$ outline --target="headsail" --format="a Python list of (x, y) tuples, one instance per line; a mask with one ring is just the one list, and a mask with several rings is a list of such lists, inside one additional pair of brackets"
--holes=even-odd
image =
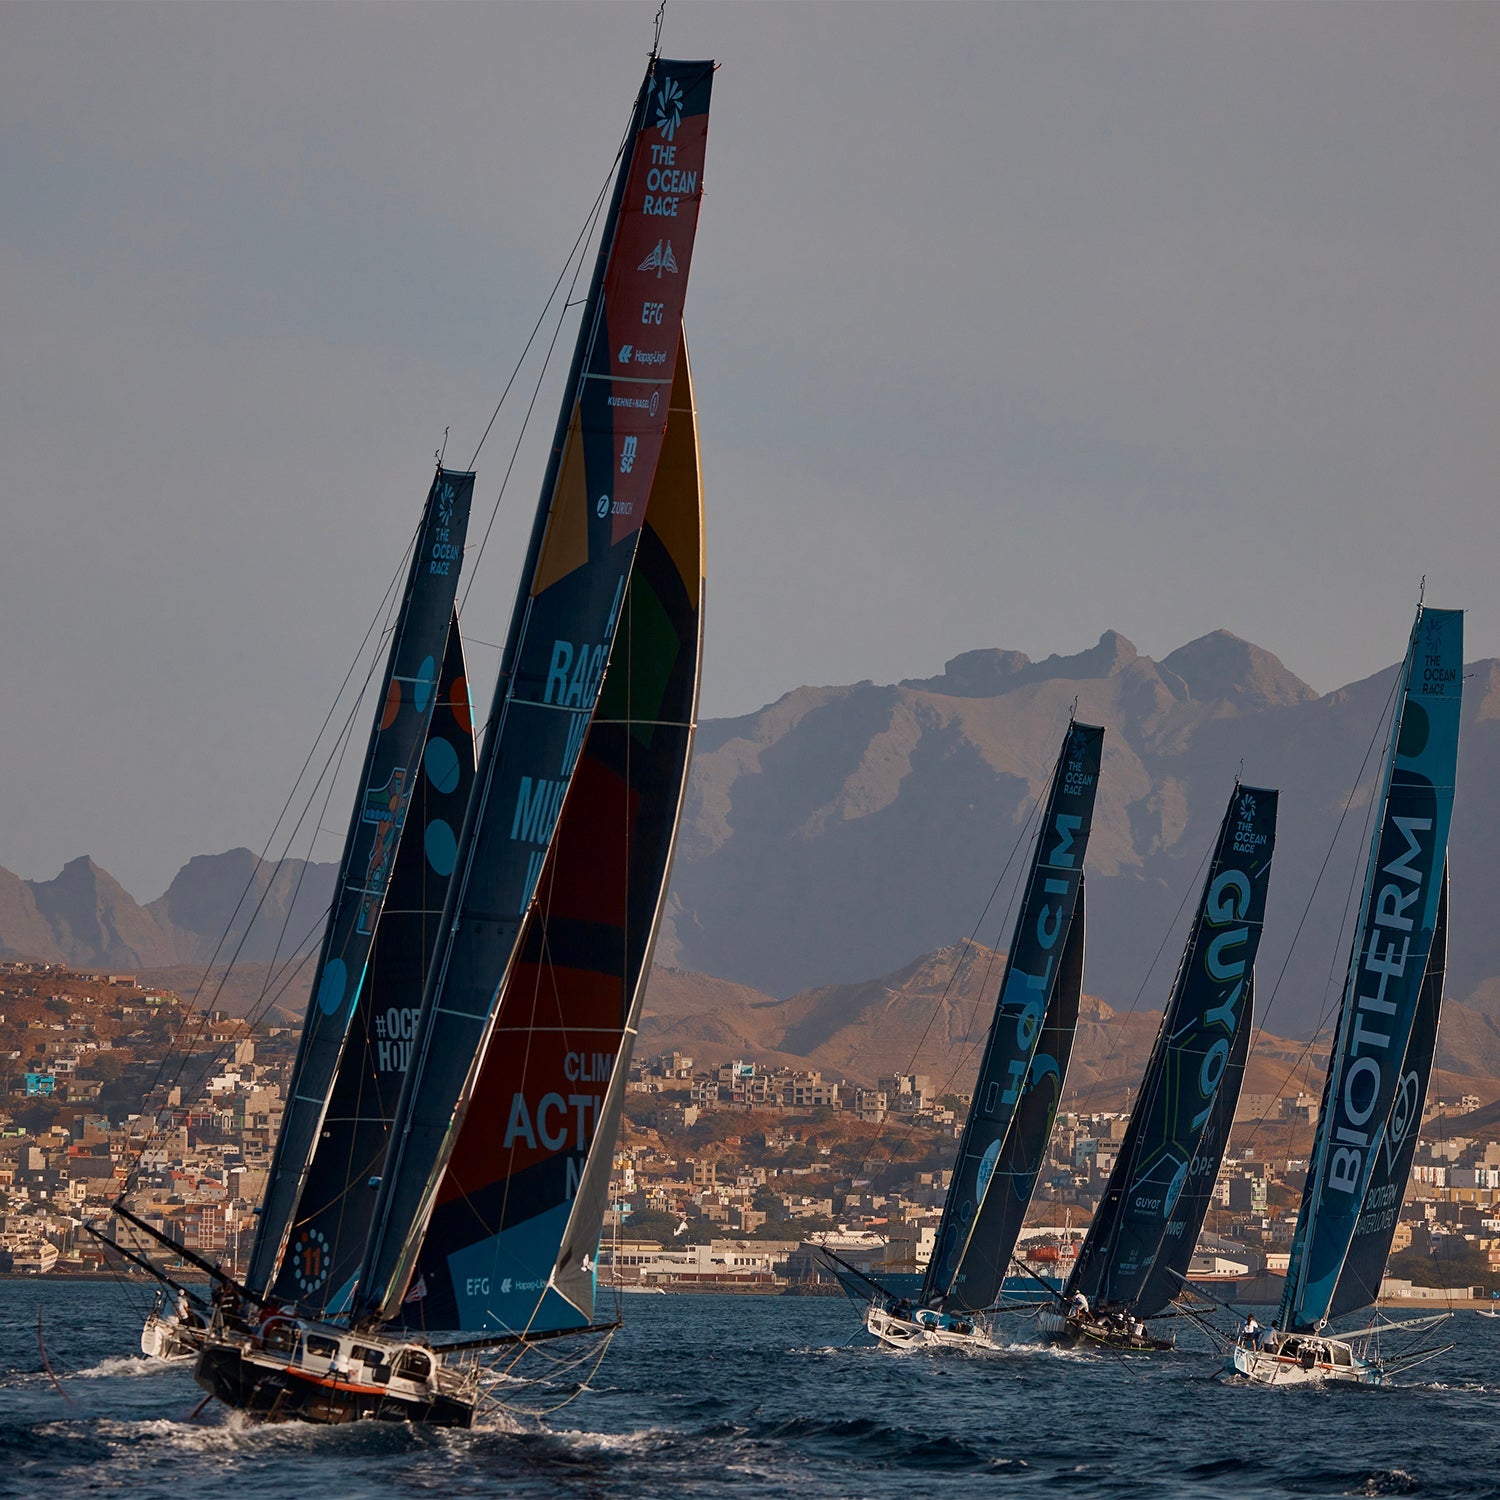
[(1072, 1052), (1082, 990), (1085, 943), (1086, 880), (1080, 879), (1075, 910), (1062, 951), (1057, 983), (1047, 1007), (1022, 1094), (989, 1181), (980, 1187), (981, 1201), (960, 1276), (947, 1296), (945, 1311), (980, 1311), (993, 1305), (1000, 1293), (1049, 1144)]
[(1040, 1038), (1044, 1014), (1059, 980), (1060, 960), (1073, 919), (1091, 825), (1104, 729), (1070, 722), (1056, 765), (993, 1017), (940, 1226), (923, 1285), (921, 1301), (929, 1307), (945, 1300), (965, 1280), (975, 1227)]
[(1419, 608), (1401, 678), (1392, 734), (1377, 802), (1379, 819), (1372, 843), (1335, 1040), (1277, 1326), (1286, 1331), (1313, 1331), (1327, 1319), (1403, 1084), (1403, 1067), (1418, 1014), (1438, 917), (1454, 791), (1462, 681), (1462, 613)]
[(368, 1235), (375, 1193), (410, 1052), (426, 973), (435, 949), (454, 862), (456, 836), (473, 787), (475, 757), (471, 710), (458, 622), (454, 614), (416, 782), (381, 917), (324, 1118), (296, 1207), (286, 1253), (269, 1286), (272, 1298), (327, 1317), (345, 1313)]
[[(1228, 1064), (1238, 1036), (1249, 1031), (1253, 967), (1262, 930), (1275, 834), (1278, 797), (1276, 790), (1236, 785), (1226, 808), (1193, 923), (1131, 1117), (1104, 1194), (1068, 1283), (1068, 1293), (1081, 1292), (1093, 1302), (1133, 1308), (1148, 1279), (1175, 1209), (1195, 1166), (1211, 1187), (1219, 1161), (1205, 1162), (1201, 1147), (1221, 1090), (1229, 1083), (1238, 1093), (1238, 1077), (1230, 1078)], [(1199, 1221), (1178, 1231), (1196, 1237)]]
[(392, 643), (339, 873), (335, 897), (313, 983), (313, 998), (302, 1032), (246, 1282), (252, 1293), (268, 1288), (280, 1266), (310, 1157), (321, 1127), (383, 909), (430, 724), (453, 611), (475, 475), (439, 468), (429, 491)]
[(1448, 878), (1445, 866), (1437, 920), (1416, 1015), (1398, 1087), (1352, 1239), (1329, 1312), (1331, 1318), (1369, 1305), (1378, 1298), (1417, 1142), (1435, 1050), (1446, 970)]
[(676, 834), (695, 719), (701, 638), (701, 520), (695, 416), (684, 343), (665, 442), (615, 647), (561, 819), (498, 1006), (493, 1036), (437, 1195), (413, 1282), (423, 1294), (400, 1308), (400, 1319), (414, 1328), (534, 1333), (588, 1325), (593, 1315), (596, 1254), (626, 1077)]
[(399, 1107), (400, 1127), (383, 1182), (359, 1294), (360, 1311), (372, 1317), (392, 1315), (401, 1303), (466, 1106), (470, 1099), (511, 966), (519, 960), (521, 929), (547, 862), (613, 645), (663, 442), (702, 184), (713, 63), (655, 60), (638, 97), (600, 246), (524, 573), (502, 661), (475, 791), (465, 823), (445, 934), (424, 998), (418, 1045)]

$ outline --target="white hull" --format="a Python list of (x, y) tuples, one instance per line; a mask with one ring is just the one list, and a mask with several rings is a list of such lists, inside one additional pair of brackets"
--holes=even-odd
[(1317, 1336), (1277, 1335), (1275, 1348), (1235, 1346), (1225, 1361), (1225, 1370), (1244, 1376), (1250, 1383), (1280, 1386), (1340, 1384), (1379, 1386), (1385, 1384), (1385, 1370), (1379, 1362), (1361, 1358), (1350, 1343), (1339, 1339)]
[(165, 1306), (160, 1299), (145, 1321), (140, 1338), (141, 1351), (146, 1357), (166, 1361), (182, 1360), (195, 1357), (203, 1347), (207, 1332), (203, 1324), (184, 1321), (180, 1313)]
[(899, 1316), (876, 1304), (871, 1304), (866, 1316), (866, 1329), (888, 1347), (906, 1350), (931, 1350), (945, 1348), (994, 1351), (1001, 1347), (992, 1337), (988, 1325), (976, 1318), (949, 1318), (927, 1311), (916, 1312), (909, 1318)]

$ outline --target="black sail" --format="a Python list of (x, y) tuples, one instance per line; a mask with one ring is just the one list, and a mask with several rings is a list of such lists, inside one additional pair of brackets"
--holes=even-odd
[(1436, 922), (1423, 983), (1398, 1086), (1366, 1194), (1329, 1311), (1330, 1318), (1368, 1306), (1378, 1298), (1413, 1159), (1434, 1058), (1445, 979), (1448, 914), (1448, 873), (1445, 863)]
[(435, 948), (452, 871), (456, 837), (474, 781), (475, 756), (471, 709), (457, 616), (453, 617), (422, 760), (375, 940), (321, 1130), (306, 1175), (286, 1253), (270, 1290), (273, 1297), (320, 1316), (345, 1314), (368, 1234), (375, 1194), (415, 1030), (425, 976)]
[(993, 1304), (1000, 1293), (1046, 1155), (1072, 1052), (1082, 990), (1085, 941), (1085, 881), (1080, 881), (1076, 909), (1061, 956), (1057, 985), (1049, 1003), (1023, 1092), (990, 1179), (980, 1185), (981, 1203), (963, 1269), (945, 1301), (946, 1311), (981, 1311)]
[(428, 734), (454, 606), (475, 475), (439, 468), (429, 491), (395, 628), (339, 871), (339, 875), (273, 1159), (246, 1282), (252, 1292), (261, 1293), (276, 1278), (284, 1256), (308, 1164), (319, 1135), (350, 1026), (366, 980), (369, 957), (381, 917)]
[(924, 1306), (942, 1305), (968, 1274), (968, 1256), (988, 1257), (984, 1244), (976, 1242), (974, 1230), (1031, 1067), (1048, 1004), (1059, 981), (1060, 960), (1073, 919), (1091, 827), (1104, 733), (1101, 727), (1070, 723), (1056, 762), (995, 1009), (934, 1248), (920, 1295)]
[(1253, 976), (1215, 1100), (1213, 1111), (1190, 1165), (1187, 1178), (1167, 1220), (1160, 1247), (1145, 1285), (1133, 1304), (1139, 1317), (1153, 1317), (1165, 1310), (1182, 1289), (1209, 1206), (1233, 1126), (1254, 1024)]
[(1104, 1194), (1068, 1284), (1069, 1293), (1080, 1292), (1096, 1303), (1134, 1308), (1158, 1254), (1227, 1077), (1236, 1036), (1248, 1022), (1253, 965), (1261, 933), (1274, 843), (1278, 795), (1275, 790), (1236, 785), (1228, 804), (1190, 933), (1138, 1096)]

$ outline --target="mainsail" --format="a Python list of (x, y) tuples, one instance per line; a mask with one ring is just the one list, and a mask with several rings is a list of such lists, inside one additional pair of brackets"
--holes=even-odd
[(1402, 1067), (1400, 1081), (1329, 1312), (1331, 1318), (1369, 1305), (1378, 1298), (1415, 1151), (1436, 1045), (1446, 966), (1448, 894), (1448, 874), (1445, 866), (1436, 924), (1414, 1024)]
[[(402, 1307), (425, 1232), (476, 1089), (502, 999), (514, 993), (513, 970), (532, 961), (522, 935), (545, 878), (556, 878), (558, 833), (578, 785), (575, 773), (620, 625), (668, 420), (700, 194), (713, 63), (656, 60), (639, 95), (606, 221), (491, 712), (440, 945), (423, 1000), (416, 1053), (407, 1074), (356, 1305), (361, 1317), (391, 1317)], [(559, 1139), (560, 1117), (549, 1112), (543, 1125), (546, 1140)], [(567, 1105), (570, 1131), (583, 1132), (581, 1105)], [(477, 1289), (478, 1306), (499, 1288)]]
[(269, 1287), (273, 1299), (325, 1317), (345, 1312), (367, 1239), (375, 1192), (412, 1043), (425, 976), (436, 945), (454, 861), (456, 837), (472, 789), (475, 766), (474, 739), (462, 644), (456, 614), (452, 619), (428, 733), (406, 819), (409, 833), (400, 840), (383, 910), (322, 1125), (308, 1165), (285, 1255)]
[(1086, 880), (1080, 878), (1075, 911), (1062, 950), (1057, 981), (1044, 1016), (1041, 1033), (1027, 1073), (1027, 1079), (989, 1181), (980, 1187), (981, 1199), (961, 1274), (945, 1301), (945, 1311), (980, 1311), (992, 1305), (1001, 1290), (1046, 1153), (1070, 1062), (1081, 999), (1085, 944)]
[[(340, 867), (335, 897), (313, 981), (313, 999), (304, 1024), (246, 1281), (251, 1292), (260, 1295), (277, 1275), (353, 1017), (364, 989), (370, 953), (380, 922), (438, 696), (439, 677), (450, 630), (475, 475), (438, 468), (428, 495), (398, 617)], [(309, 1257), (321, 1253), (315, 1240), (307, 1248)]]
[[(1178, 1225), (1173, 1238), (1192, 1249), (1209, 1193), (1190, 1193), (1190, 1202), (1201, 1207), (1194, 1222), (1173, 1218), (1195, 1176), (1211, 1190), (1228, 1134), (1220, 1131), (1211, 1147), (1205, 1138), (1226, 1104), (1231, 1119), (1243, 1066), (1243, 1043), (1250, 1029), (1253, 967), (1262, 930), (1275, 836), (1278, 794), (1275, 790), (1235, 785), (1222, 821), (1194, 919), (1140, 1090), (1102, 1199), (1067, 1285), (1067, 1294), (1083, 1293), (1092, 1303), (1143, 1311), (1139, 1305), (1170, 1226)], [(1238, 1047), (1242, 1065), (1229, 1067)]]
[(494, 1031), (419, 1253), (414, 1284), (423, 1292), (398, 1312), (407, 1326), (472, 1332), (539, 1333), (589, 1325), (593, 1317), (596, 1255), (624, 1089), (684, 792), (696, 705), (701, 634), (701, 514), (695, 417), (685, 344), (673, 393), (672, 414), (614, 650), (566, 803), (496, 1011)]
[[(1419, 608), (1400, 680), (1397, 705), (1376, 806), (1380, 811), (1370, 850), (1361, 905), (1344, 986), (1338, 1033), (1333, 1048), (1277, 1326), (1285, 1332), (1313, 1332), (1330, 1317), (1353, 1241), (1398, 1118), (1414, 1132), (1415, 1121), (1396, 1106), (1408, 1090), (1409, 1058), (1438, 928), (1454, 793), (1462, 683), (1462, 612)], [(1390, 1170), (1386, 1183), (1398, 1206), (1406, 1181)]]
[(1070, 722), (1056, 765), (993, 1017), (940, 1226), (922, 1288), (922, 1304), (987, 1307), (999, 1289), (992, 1255), (976, 1233), (1007, 1135), (1030, 1074), (1051, 1000), (1058, 987), (1080, 887), (1096, 792), (1104, 729)]

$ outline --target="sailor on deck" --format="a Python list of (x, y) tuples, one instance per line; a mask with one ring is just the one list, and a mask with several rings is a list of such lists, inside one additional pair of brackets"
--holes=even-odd
[(1254, 1348), (1260, 1331), (1260, 1325), (1252, 1313), (1247, 1313), (1240, 1331), (1240, 1340), (1243, 1345), (1249, 1348)]

